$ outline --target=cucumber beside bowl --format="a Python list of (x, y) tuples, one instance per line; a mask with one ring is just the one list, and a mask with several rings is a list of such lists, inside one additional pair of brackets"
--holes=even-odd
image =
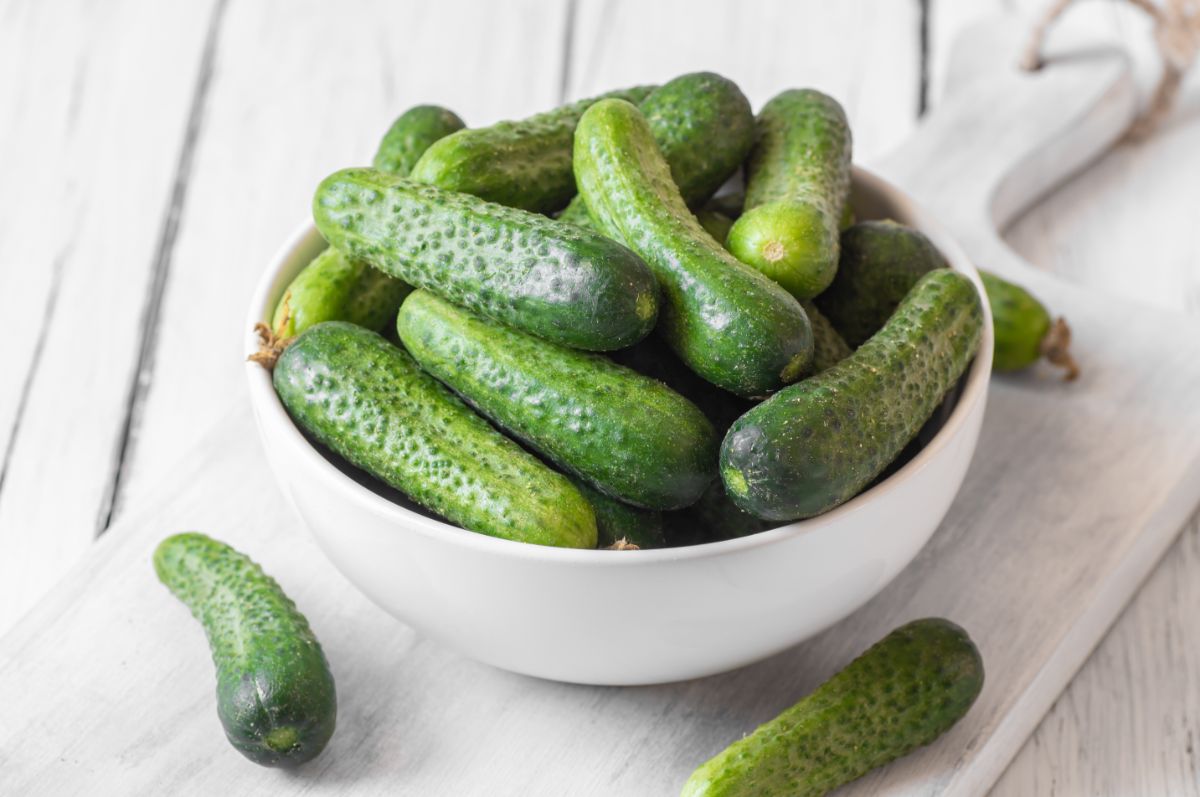
[[(911, 561), (941, 521), (962, 480), (975, 447), (984, 410), (993, 349), (992, 320), (986, 301), (979, 349), (941, 426), (911, 460), (859, 495), (825, 514), (744, 537), (682, 547), (621, 551), (548, 547), (486, 536), (445, 523), (308, 439), (292, 421), (272, 387), (271, 373), (252, 362), (246, 365), (251, 401), (267, 455), (278, 480), (326, 554), (353, 583), (380, 606), (418, 630), (471, 657), (508, 670), (560, 681), (614, 685), (659, 683), (709, 675), (742, 666), (784, 650), (832, 625), (868, 601)], [(853, 202), (859, 219), (894, 219), (924, 232), (954, 268), (979, 286), (979, 277), (955, 242), (900, 191), (866, 171), (853, 172)], [(287, 241), (268, 267), (251, 302), (246, 329), (267, 320), (292, 278), (325, 246), (318, 232), (308, 223)], [(244, 345), (247, 356), (258, 350), (258, 337), (248, 332)]]

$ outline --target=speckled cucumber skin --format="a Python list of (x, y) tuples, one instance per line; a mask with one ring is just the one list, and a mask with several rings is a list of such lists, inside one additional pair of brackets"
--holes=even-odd
[(735, 256), (771, 277), (799, 299), (816, 296), (830, 284), (837, 269), (840, 224), (850, 191), (852, 146), (850, 128), (842, 107), (835, 99), (811, 89), (784, 91), (766, 104), (757, 116), (758, 138), (748, 164), (745, 208), (728, 235), (727, 245)]
[[(710, 71), (679, 76), (655, 90), (638, 105), (647, 121), (654, 139), (670, 169), (672, 178), (686, 204), (693, 206), (704, 202), (740, 167), (752, 148), (755, 136), (755, 119), (749, 102), (734, 82)], [(586, 205), (581, 197), (576, 196), (560, 216), (560, 220), (587, 225), (592, 224)], [(724, 234), (718, 240), (724, 242)]]
[(810, 373), (816, 374), (826, 370), (852, 354), (853, 350), (846, 342), (830, 322), (811, 301), (800, 302), (807, 313), (813, 330), (814, 344), (814, 355)]
[(815, 304), (853, 348), (859, 346), (878, 331), (917, 281), (932, 270), (948, 267), (947, 261), (923, 233), (892, 221), (865, 221), (851, 226), (842, 235), (841, 256), (837, 275), (828, 289), (815, 299)]
[(550, 546), (594, 548), (597, 540), (594, 513), (586, 500), (568, 480), (507, 439), (418, 366), (411, 356), (379, 335), (343, 322), (326, 322), (303, 333), (280, 357), (273, 372), (274, 388), (288, 412), (300, 427), (344, 459), (408, 495), (416, 502), (464, 528), (495, 537)]
[(1045, 307), (1025, 289), (986, 271), (979, 270), (993, 315), (994, 342), (993, 370), (1000, 371), (1018, 370), (1031, 366), (1040, 359), (1042, 343), (1050, 329), (1052, 322), (1051, 316)]
[(317, 757), (331, 737), (336, 726), (336, 698), (334, 680), (320, 646), (306, 620), (276, 582), (253, 561), (227, 545), (197, 532), (176, 534), (162, 541), (152, 555), (157, 576), (189, 609), (206, 631), (216, 668), (218, 714), (230, 743), (252, 762), (267, 766), (296, 766)]
[(697, 768), (682, 790), (683, 797), (819, 797), (938, 738), (967, 713), (982, 689), (985, 674), (980, 653), (964, 630), (948, 620), (927, 617), (896, 629), (795, 705)]
[(911, 291), (882, 329), (852, 355), (831, 368), (786, 389), (746, 413), (733, 424), (722, 443), (720, 469), (728, 493), (742, 509), (767, 520), (793, 520), (821, 514), (856, 495), (900, 453), (960, 377), (979, 346), (983, 318), (982, 301), (973, 283), (961, 274), (945, 269), (927, 274)]
[(397, 329), (405, 347), (427, 372), (443, 382), (489, 419), (561, 467), (587, 481), (601, 492), (636, 506), (652, 509), (674, 509), (694, 502), (715, 475), (717, 434), (701, 410), (661, 383), (620, 366), (602, 356), (568, 349), (502, 326), (493, 325), (429, 293), (419, 290), (406, 299), (397, 318)]
[(598, 532), (598, 547), (607, 548), (622, 540), (643, 549), (663, 547), (666, 543), (663, 525), (663, 512), (631, 506), (599, 492), (578, 478), (572, 480), (590, 503), (595, 513)]
[(465, 128), (463, 120), (450, 110), (437, 105), (419, 105), (407, 110), (396, 119), (381, 140), (373, 161), (374, 168), (382, 171), (407, 176), (428, 148), (441, 139)]
[(662, 286), (663, 300), (659, 330), (674, 351), (692, 369), (717, 386), (746, 397), (764, 396), (799, 377), (809, 365), (813, 351), (812, 331), (800, 304), (779, 286), (731, 256), (704, 231), (681, 198), (643, 116), (632, 104), (619, 100), (604, 100), (587, 109), (576, 131), (575, 167), (580, 189), (594, 221), (609, 235), (624, 242), (645, 259)]
[[(599, 98), (590, 98), (518, 121), (503, 121), (489, 127), (461, 130), (433, 144), (414, 166), (411, 176), (418, 181), (438, 186), (447, 190), (468, 193), (493, 202), (538, 213), (547, 214), (563, 209), (576, 192), (572, 168), (572, 150), (573, 132), (582, 113)], [(644, 86), (607, 93), (600, 97), (618, 97), (635, 102), (641, 102), (654, 87)]]
[(377, 332), (391, 323), (400, 304), (412, 289), (409, 285), (385, 274), (360, 261), (350, 260), (335, 248), (329, 247), (320, 254), (293, 279), (276, 307), (271, 328), (284, 337), (291, 337), (318, 323), (331, 320), (344, 320)]
[(313, 213), (318, 230), (336, 248), (414, 286), (422, 287), (484, 316), (560, 344), (590, 350), (609, 350), (631, 345), (644, 337), (654, 326), (657, 315), (659, 290), (653, 274), (636, 254), (597, 232), (369, 169), (349, 169), (335, 173), (321, 183), (314, 198)]

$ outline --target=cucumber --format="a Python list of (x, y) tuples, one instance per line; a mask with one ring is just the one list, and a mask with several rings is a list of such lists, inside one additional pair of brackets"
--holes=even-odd
[(978, 650), (964, 629), (942, 618), (925, 618), (896, 629), (799, 702), (702, 765), (693, 773), (682, 790), (683, 797), (819, 797), (940, 737), (966, 714), (982, 690), (985, 670)]
[(701, 227), (722, 247), (734, 222), (732, 219), (718, 211), (703, 208), (695, 212), (696, 218)]
[(839, 232), (843, 211), (849, 200), (852, 140), (849, 125), (840, 103), (819, 91), (808, 89), (784, 91), (768, 102), (757, 115), (758, 139), (748, 164), (745, 207), (729, 234), (727, 245), (734, 255), (780, 283), (798, 299), (815, 297), (830, 284), (838, 267)]
[(745, 195), (743, 191), (735, 191), (714, 196), (704, 204), (703, 209), (719, 213), (734, 221), (741, 216), (745, 202)]
[[(582, 113), (599, 98), (590, 98), (518, 121), (503, 121), (489, 127), (461, 130), (433, 144), (420, 158), (411, 173), (412, 179), (448, 190), (472, 194), (489, 201), (538, 213), (548, 214), (562, 209), (576, 192), (572, 169), (572, 142), (574, 129)], [(604, 94), (600, 97), (618, 97), (640, 103), (654, 87), (644, 86)]]
[(656, 510), (648, 510), (631, 506), (601, 493), (580, 480), (573, 480), (576, 486), (590, 503), (595, 513), (598, 532), (598, 547), (626, 549), (631, 546), (640, 549), (663, 547), (665, 543), (662, 513)]
[(330, 320), (344, 320), (374, 331), (380, 331), (393, 320), (401, 301), (413, 290), (410, 286), (379, 271), (360, 261), (349, 260), (335, 248), (329, 247), (321, 253), (292, 280), (276, 308), (271, 325), (279, 337), (292, 337), (318, 323)]
[(373, 161), (375, 169), (408, 177), (417, 162), (429, 147), (441, 139), (465, 128), (463, 120), (450, 110), (437, 105), (420, 105), (408, 109), (396, 119), (386, 133), (379, 145)]
[(515, 541), (566, 547), (594, 548), (597, 540), (595, 518), (590, 505), (565, 476), (555, 472), (503, 436), (425, 372), (407, 354), (377, 334), (344, 322), (325, 322), (301, 334), (281, 355), (273, 371), (273, 385), (287, 411), (301, 428), (344, 459), (409, 496), (415, 502), (472, 531)]
[(218, 715), (230, 743), (249, 760), (265, 766), (296, 766), (320, 755), (337, 725), (335, 684), (322, 650), (306, 619), (276, 582), (253, 561), (227, 545), (196, 532), (170, 535), (157, 546), (152, 559), (159, 580), (187, 606), (206, 631), (216, 669)]
[(722, 482), (714, 481), (696, 503), (683, 509), (662, 514), (668, 542), (672, 545), (686, 545), (707, 543), (740, 537), (777, 527), (779, 524), (757, 518), (741, 509), (729, 498)]
[(328, 177), (318, 186), (313, 205), (313, 216), (322, 235), (338, 249), (412, 285), (422, 287), (482, 315), (560, 344), (591, 350), (617, 349), (637, 342), (654, 327), (658, 309), (658, 289), (653, 274), (636, 254), (597, 232), (370, 169), (346, 169)]
[(624, 242), (645, 259), (663, 288), (663, 307), (660, 328), (669, 345), (688, 366), (717, 386), (746, 397), (763, 396), (800, 377), (813, 356), (812, 332), (803, 310), (785, 290), (738, 261), (713, 241), (689, 211), (673, 182), (644, 117), (631, 103), (609, 99), (597, 103), (585, 112), (576, 131), (575, 168), (581, 191), (594, 221), (608, 234)]
[(921, 277), (933, 270), (948, 267), (946, 260), (927, 237), (920, 232), (892, 221), (867, 221), (853, 225), (842, 234), (841, 256), (837, 274), (829, 288), (815, 299), (815, 304), (841, 334), (847, 343), (854, 347), (861, 345), (881, 328), (912, 287)]
[(824, 371), (851, 355), (853, 351), (831, 323), (810, 300), (801, 303), (809, 319), (813, 330), (814, 346), (814, 356), (811, 371), (816, 374)]
[(981, 269), (979, 273), (993, 314), (994, 341), (993, 371), (1019, 370), (1031, 366), (1043, 356), (1050, 362), (1066, 369), (1064, 378), (1069, 381), (1079, 377), (1079, 368), (1069, 351), (1070, 329), (1063, 318), (1053, 320), (1044, 305), (1025, 289)]
[(957, 272), (944, 269), (929, 273), (916, 284), (884, 327), (857, 351), (832, 368), (784, 390), (746, 413), (732, 425), (722, 444), (720, 474), (732, 499), (744, 510), (768, 520), (792, 520), (821, 514), (854, 496), (891, 462), (920, 429), (961, 375), (978, 348), (983, 316), (981, 299), (972, 281)]
[(451, 388), (486, 417), (558, 465), (606, 494), (645, 509), (674, 509), (694, 502), (714, 477), (718, 438), (711, 424), (695, 406), (659, 382), (622, 367), (604, 357), (558, 346), (509, 328), (492, 325), (426, 291), (416, 291), (405, 300), (396, 321), (403, 344), (424, 370)]
[[(755, 119), (749, 102), (734, 82), (712, 72), (699, 72), (678, 77), (650, 93), (639, 105), (685, 203), (691, 206), (703, 203), (740, 167), (754, 143)], [(560, 216), (560, 220), (592, 226), (586, 203), (577, 195)], [(723, 234), (717, 241), (725, 241)]]

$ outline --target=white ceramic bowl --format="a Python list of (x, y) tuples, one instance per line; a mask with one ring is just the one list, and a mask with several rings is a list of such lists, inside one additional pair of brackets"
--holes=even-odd
[[(326, 554), (353, 584), (395, 617), (468, 656), (508, 670), (555, 680), (593, 684), (648, 684), (705, 676), (739, 667), (787, 649), (847, 616), (877, 593), (912, 560), (938, 526), (961, 483), (975, 447), (984, 410), (992, 355), (991, 319), (985, 304), (985, 334), (952, 413), (924, 448), (889, 478), (827, 514), (747, 537), (689, 547), (622, 552), (563, 549), (511, 542), (467, 531), (406, 508), (360, 475), (354, 478), (312, 446), (298, 430), (275, 395), (267, 371), (247, 363), (250, 396), (265, 449), (278, 481)], [(897, 189), (867, 172), (855, 171), (855, 205), (860, 218), (894, 218), (924, 231), (957, 269), (979, 282), (974, 268), (946, 233)], [(248, 311), (246, 354), (258, 347), (251, 325), (267, 318), (289, 281), (324, 245), (314, 227), (305, 224), (277, 254), (260, 281)]]

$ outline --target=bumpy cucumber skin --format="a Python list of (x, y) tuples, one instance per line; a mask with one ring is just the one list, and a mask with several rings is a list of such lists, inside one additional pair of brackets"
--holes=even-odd
[(595, 513), (598, 532), (598, 547), (607, 548), (622, 540), (643, 549), (663, 547), (666, 543), (663, 524), (663, 512), (631, 506), (597, 491), (579, 479), (572, 479), (576, 486), (590, 503)]
[(336, 248), (414, 286), (422, 287), (477, 313), (560, 344), (590, 350), (618, 349), (637, 342), (653, 329), (657, 315), (659, 290), (653, 274), (636, 254), (597, 232), (369, 169), (349, 169), (335, 173), (319, 184), (312, 211), (319, 231)]
[(1026, 290), (993, 274), (979, 270), (993, 315), (994, 340), (993, 370), (1000, 371), (1018, 370), (1031, 366), (1040, 359), (1042, 342), (1051, 328), (1052, 319), (1046, 308)]
[(291, 337), (318, 323), (331, 320), (345, 320), (376, 332), (390, 324), (401, 302), (413, 290), (410, 286), (375, 269), (360, 261), (351, 261), (331, 246), (321, 253), (293, 279), (276, 308), (272, 321), (272, 329), (283, 337)]
[(336, 726), (336, 697), (334, 681), (320, 646), (307, 621), (275, 581), (245, 555), (202, 534), (192, 532), (173, 535), (160, 543), (152, 557), (157, 576), (189, 609), (206, 630), (216, 668), (218, 714), (230, 743), (252, 762), (267, 766), (296, 766), (317, 757), (330, 739)]
[(718, 437), (710, 422), (697, 407), (661, 383), (616, 364), (602, 356), (568, 349), (506, 327), (493, 325), (429, 293), (419, 290), (407, 298), (398, 315), (397, 328), (404, 345), (424, 370), (443, 382), (489, 419), (561, 467), (582, 478), (602, 492), (632, 505), (652, 509), (674, 509), (694, 502), (714, 477)]
[(573, 133), (580, 116), (591, 104), (604, 97), (618, 97), (640, 103), (654, 87), (644, 86), (609, 93), (580, 101), (518, 121), (503, 121), (489, 127), (461, 130), (433, 144), (422, 156), (412, 170), (412, 179), (448, 190), (472, 194), (489, 201), (538, 213), (548, 214), (562, 209), (576, 192), (572, 169), (572, 149)]
[(729, 430), (722, 444), (720, 468), (728, 493), (741, 508), (766, 520), (791, 520), (818, 515), (853, 497), (890, 463), (919, 430), (964, 371), (979, 345), (983, 317), (982, 301), (973, 283), (965, 276), (944, 268), (922, 277), (882, 329), (852, 355), (826, 371), (786, 389), (744, 414)]
[[(742, 164), (754, 144), (755, 122), (750, 103), (734, 82), (710, 71), (679, 76), (655, 90), (639, 105), (685, 203), (692, 207), (707, 200)], [(560, 220), (587, 225), (592, 224), (586, 205), (581, 197), (576, 196), (560, 216)], [(723, 234), (718, 240), (723, 243), (725, 239)]]
[(965, 631), (946, 619), (928, 618), (906, 624), (889, 634), (808, 696), (698, 768), (683, 787), (682, 797), (819, 797), (938, 738), (967, 713), (982, 689), (985, 674), (980, 653)]
[(441, 139), (465, 128), (463, 120), (450, 110), (437, 105), (419, 105), (407, 110), (395, 120), (380, 143), (373, 161), (374, 168), (386, 172), (407, 176), (427, 149)]
[(618, 100), (604, 100), (587, 109), (577, 128), (575, 154), (576, 176), (593, 220), (608, 234), (624, 242), (645, 259), (662, 286), (663, 300), (659, 329), (676, 354), (696, 372), (717, 386), (746, 397), (763, 396), (798, 378), (808, 366), (813, 354), (812, 332), (804, 312), (788, 292), (733, 257), (714, 242), (691, 214), (676, 188), (644, 118), (634, 105)]
[(799, 299), (816, 296), (830, 284), (838, 267), (839, 233), (841, 218), (849, 197), (852, 147), (850, 128), (840, 103), (816, 90), (786, 90), (767, 103), (758, 114), (758, 140), (750, 157), (744, 210), (729, 233), (727, 244), (735, 256), (771, 277)]
[(504, 539), (552, 546), (590, 548), (596, 545), (596, 524), (591, 506), (571, 483), (499, 433), (417, 365), (407, 353), (373, 333), (345, 322), (326, 322), (303, 333), (280, 357), (273, 372), (274, 388), (292, 418), (311, 435), (340, 456), (463, 528)]
[(815, 303), (851, 346), (858, 347), (877, 332), (920, 278), (934, 269), (949, 267), (946, 260), (927, 237), (920, 232), (892, 221), (867, 221), (853, 225), (842, 234), (841, 256), (837, 275), (828, 289), (815, 299)]
[(814, 355), (811, 372), (815, 374), (826, 370), (852, 354), (854, 352), (831, 323), (811, 301), (805, 301), (800, 303), (805, 310), (813, 330), (814, 344)]

